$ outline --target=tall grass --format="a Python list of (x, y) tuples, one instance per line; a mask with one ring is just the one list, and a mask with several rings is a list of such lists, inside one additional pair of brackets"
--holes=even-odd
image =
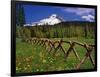
[[(16, 43), (16, 69), (17, 73), (33, 72), (37, 72), (38, 70), (38, 72), (53, 71), (69, 70), (71, 70), (75, 69), (76, 66), (79, 62), (76, 58), (74, 54), (73, 53), (72, 51), (67, 60), (65, 60), (64, 56), (62, 51), (60, 50), (57, 51), (55, 56), (53, 56), (53, 54), (54, 50), (51, 50), (53, 51), (49, 54), (47, 50), (46, 51), (45, 47), (43, 47), (37, 44), (34, 44), (32, 45), (29, 43), (24, 42), (17, 38)], [(86, 50), (84, 48), (77, 45), (76, 44), (75, 48), (77, 51), (81, 59), (83, 58), (86, 52)], [(92, 69), (93, 67), (89, 59), (87, 59), (85, 63), (81, 66), (81, 69)], [(84, 42), (91, 43), (93, 43), (92, 41), (94, 40), (92, 39), (87, 39), (81, 38), (80, 41), (83, 41), (84, 39)], [(63, 44), (63, 48), (66, 50), (68, 50), (69, 46), (70, 45)], [(70, 38), (69, 41), (70, 39), (75, 40), (75, 38)], [(65, 38), (63, 39), (68, 40), (68, 37), (67, 39)], [(53, 39), (56, 40), (57, 40), (57, 38)], [(92, 54), (94, 54), (93, 52)]]

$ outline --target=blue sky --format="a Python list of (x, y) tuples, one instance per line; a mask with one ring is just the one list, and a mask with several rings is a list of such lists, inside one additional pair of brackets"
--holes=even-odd
[(27, 24), (31, 24), (32, 22), (36, 22), (47, 17), (53, 15), (51, 14), (56, 14), (61, 17), (66, 21), (85, 21), (94, 22), (95, 20), (95, 9), (91, 8), (85, 8), (71, 7), (59, 7), (55, 6), (57, 7), (51, 6), (47, 6), (33, 5), (23, 5), (24, 8), (25, 18)]

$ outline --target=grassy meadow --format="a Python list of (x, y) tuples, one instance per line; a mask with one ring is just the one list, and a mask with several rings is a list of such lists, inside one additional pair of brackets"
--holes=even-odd
[[(54, 50), (53, 49), (51, 53), (48, 53), (48, 52), (45, 47), (43, 47), (37, 44), (33, 44), (33, 45), (29, 43), (23, 42), (22, 39), (17, 38), (16, 41), (16, 72), (19, 73), (23, 73), (27, 72), (25, 73), (32, 72), (39, 72), (54, 71), (68, 70), (72, 70), (75, 69), (76, 66), (79, 62), (73, 53), (72, 51), (67, 60), (64, 59), (64, 57), (63, 52), (59, 49), (54, 57), (53, 54)], [(92, 44), (94, 44), (94, 39), (77, 38), (76, 38), (63, 38), (63, 40), (70, 40), (79, 41), (83, 43)], [(83, 58), (86, 52), (85, 48), (84, 48), (80, 46), (76, 45), (75, 48), (81, 59)], [(89, 58), (84, 62), (86, 63), (82, 64), (81, 69), (92, 69), (93, 67), (89, 59)], [(68, 49), (69, 45), (67, 44), (63, 44), (64, 49)], [(51, 40), (57, 40), (61, 38), (59, 38), (54, 38)], [(92, 53), (92, 57), (94, 58), (94, 53)]]

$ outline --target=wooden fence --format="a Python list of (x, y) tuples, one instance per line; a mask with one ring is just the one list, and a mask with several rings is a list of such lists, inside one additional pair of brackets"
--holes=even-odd
[[(45, 47), (49, 54), (50, 53), (51, 53), (54, 48), (55, 51), (53, 53), (54, 56), (58, 50), (61, 49), (62, 53), (63, 51), (64, 57), (67, 61), (67, 59), (68, 57), (71, 52), (75, 52), (74, 53), (76, 57), (79, 61), (79, 62), (76, 67), (76, 69), (80, 69), (81, 65), (85, 62), (87, 58), (89, 58), (94, 68), (95, 66), (95, 62), (91, 55), (91, 54), (94, 50), (95, 49), (95, 45), (91, 45), (85, 44), (79, 42), (73, 41), (65, 41), (61, 39), (62, 40), (56, 40), (56, 41), (45, 38), (29, 38), (31, 39), (26, 39), (26, 42), (33, 44), (33, 43), (36, 44), (40, 45), (44, 47)], [(86, 51), (84, 56), (81, 60), (76, 50), (75, 49), (75, 45), (78, 45), (86, 49)], [(64, 43), (69, 44), (70, 45), (68, 49), (65, 50), (62, 45)]]

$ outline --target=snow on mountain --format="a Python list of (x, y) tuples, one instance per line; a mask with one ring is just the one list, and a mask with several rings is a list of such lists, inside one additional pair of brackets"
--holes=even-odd
[(47, 18), (40, 20), (38, 24), (36, 25), (52, 25), (57, 24), (62, 22), (59, 18), (58, 19), (56, 14), (52, 14), (49, 18)]
[(63, 22), (64, 20), (60, 17), (55, 14), (53, 14), (47, 18), (41, 19), (41, 20), (37, 22), (33, 22), (31, 26), (42, 25), (53, 25)]

